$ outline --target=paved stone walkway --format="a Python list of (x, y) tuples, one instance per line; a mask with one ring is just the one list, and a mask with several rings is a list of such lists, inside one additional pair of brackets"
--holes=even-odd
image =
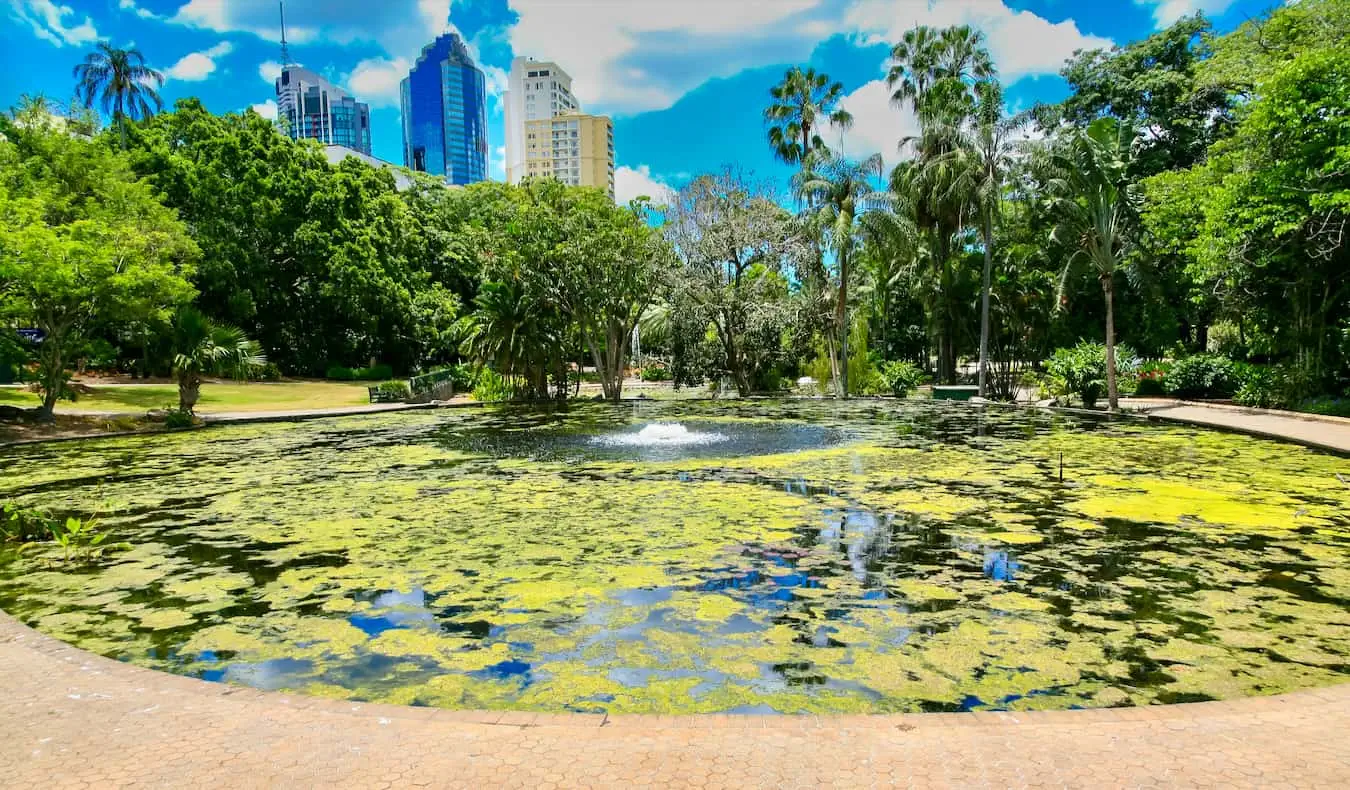
[(1154, 418), (1210, 427), (1223, 428), (1267, 437), (1287, 440), (1344, 453), (1350, 453), (1350, 419), (1212, 404), (1202, 404), (1179, 401), (1135, 399), (1122, 401), (1122, 408)]
[(83, 653), (0, 614), (0, 786), (53, 788), (158, 787), (653, 787), (1275, 787), (1343, 788), (1350, 784), (1350, 684), (1280, 696), (1134, 709), (1017, 714), (995, 713), (836, 717), (747, 716), (621, 717), (465, 712), (353, 703), (259, 691), (168, 675)]

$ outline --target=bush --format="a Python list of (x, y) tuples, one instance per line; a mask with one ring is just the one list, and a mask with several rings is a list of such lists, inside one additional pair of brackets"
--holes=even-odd
[(408, 382), (401, 380), (392, 380), (380, 383), (377, 387), (377, 391), (386, 396), (392, 396), (400, 399), (405, 400), (411, 397), (411, 391)]
[(474, 399), (486, 402), (508, 400), (514, 397), (515, 392), (513, 384), (509, 380), (492, 370), (485, 368), (478, 373), (473, 390)]
[(381, 381), (390, 379), (393, 375), (393, 370), (391, 366), (383, 364), (379, 364), (371, 367), (361, 368), (350, 368), (342, 366), (331, 366), (326, 370), (325, 378), (337, 381)]
[(880, 371), (880, 377), (883, 383), (885, 391), (898, 398), (904, 398), (914, 391), (923, 380), (924, 374), (920, 368), (912, 363), (904, 361), (892, 361), (882, 364)]
[(1138, 397), (1158, 397), (1166, 395), (1166, 380), (1169, 364), (1162, 362), (1145, 362), (1139, 366), (1135, 379), (1134, 395)]
[(275, 382), (282, 380), (282, 373), (278, 365), (273, 362), (268, 362), (260, 366), (250, 367), (247, 379), (257, 381)]
[(1182, 398), (1219, 398), (1232, 396), (1236, 390), (1238, 382), (1236, 365), (1230, 360), (1221, 356), (1206, 354), (1199, 354), (1175, 360), (1165, 378), (1165, 388), (1169, 394)]
[(1339, 398), (1328, 396), (1321, 396), (1304, 400), (1295, 405), (1295, 410), (1302, 412), (1322, 415), (1342, 417), (1350, 417), (1350, 398)]
[(662, 382), (670, 380), (670, 373), (665, 367), (653, 365), (642, 368), (639, 372), (639, 377), (641, 381), (648, 382)]
[(190, 411), (178, 408), (176, 406), (165, 409), (164, 424), (167, 429), (174, 430), (193, 427), (196, 423), (195, 417)]
[[(1047, 370), (1053, 379), (1057, 395), (1077, 395), (1088, 409), (1094, 407), (1097, 401), (1106, 394), (1106, 350), (1103, 344), (1084, 341), (1071, 348), (1057, 349), (1047, 363)], [(1127, 346), (1116, 346), (1116, 361), (1118, 386), (1121, 381), (1133, 380), (1139, 365), (1138, 359)]]

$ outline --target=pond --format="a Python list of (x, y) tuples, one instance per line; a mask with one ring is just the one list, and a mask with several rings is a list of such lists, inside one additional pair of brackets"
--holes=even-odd
[(189, 433), (7, 448), (0, 458), (0, 496), (64, 513), (94, 514), (129, 549), (86, 567), (66, 566), (55, 551), (0, 548), (0, 607), (43, 632), (123, 661), (200, 678), (358, 700), (464, 708), (628, 712), (873, 712), (1104, 707), (1240, 697), (1350, 681), (1350, 461), (1300, 447), (1211, 431), (961, 403), (788, 401), (574, 404), (567, 409), (473, 408), (214, 428)]

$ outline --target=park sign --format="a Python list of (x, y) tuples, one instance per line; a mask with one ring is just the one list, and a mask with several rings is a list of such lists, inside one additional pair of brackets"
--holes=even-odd
[(16, 330), (20, 338), (34, 344), (38, 344), (42, 342), (45, 337), (45, 332), (37, 328), (20, 328)]

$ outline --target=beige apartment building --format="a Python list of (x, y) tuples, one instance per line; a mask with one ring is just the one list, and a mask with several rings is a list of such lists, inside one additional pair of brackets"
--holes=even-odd
[(568, 185), (597, 187), (606, 190), (611, 199), (615, 197), (613, 129), (610, 117), (568, 112), (553, 117), (526, 121), (524, 125), (524, 167), (521, 177), (553, 177)]

